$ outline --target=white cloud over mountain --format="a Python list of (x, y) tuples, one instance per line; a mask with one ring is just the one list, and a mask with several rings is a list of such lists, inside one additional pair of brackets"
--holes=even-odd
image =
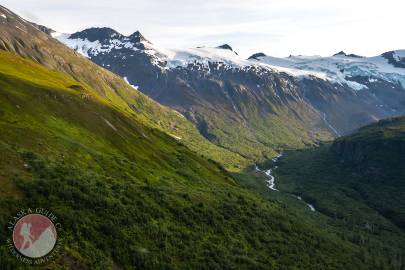
[(405, 23), (405, 18), (401, 13), (405, 8), (405, 2), (398, 0), (374, 1), (322, 0), (252, 0), (248, 1), (234, 0), (211, 0), (201, 1), (179, 0), (174, 1), (158, 0), (89, 0), (85, 1), (73, 0), (1, 0), (0, 4), (15, 10), (25, 17), (63, 32), (72, 32), (92, 26), (108, 26), (126, 34), (139, 30), (148, 38), (164, 47), (193, 47), (201, 45), (213, 46), (228, 42), (242, 55), (247, 56), (258, 51), (278, 56), (285, 56), (291, 54), (314, 54), (329, 55), (341, 50), (364, 55), (376, 55), (388, 50), (403, 48), (405, 43), (405, 36), (401, 34), (401, 28)]

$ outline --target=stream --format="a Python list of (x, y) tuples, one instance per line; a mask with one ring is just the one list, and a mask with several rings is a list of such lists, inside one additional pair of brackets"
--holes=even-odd
[[(267, 181), (266, 181), (268, 188), (272, 190), (273, 191), (279, 191), (276, 187), (275, 178), (273, 174), (272, 176), (273, 170), (277, 169), (278, 166), (276, 164), (279, 159), (284, 155), (282, 153), (272, 159), (273, 163), (273, 166), (265, 171), (261, 170), (260, 169), (256, 164), (255, 166), (255, 170), (264, 173), (267, 177)], [(299, 200), (304, 202), (312, 212), (316, 212), (316, 210), (314, 206), (313, 205), (306, 202), (299, 196), (293, 195), (295, 198)]]
[(305, 203), (306, 203), (306, 204), (312, 212), (316, 212), (316, 211), (315, 207), (311, 204), (305, 202), (306, 201), (303, 201), (302, 197), (293, 195), (295, 197), (299, 200), (304, 202)]
[(255, 166), (256, 171), (258, 171), (264, 173), (267, 177), (267, 187), (274, 191), (279, 191), (275, 186), (275, 178), (272, 174), (273, 170), (278, 168), (276, 167), (278, 166), (274, 166), (277, 162), (283, 155), (282, 153), (272, 159), (273, 163), (273, 166), (270, 168), (264, 171), (262, 170), (256, 165)]

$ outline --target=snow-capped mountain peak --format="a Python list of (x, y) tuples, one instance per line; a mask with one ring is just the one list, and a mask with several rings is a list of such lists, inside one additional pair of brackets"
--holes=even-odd
[[(186, 68), (192, 66), (198, 69), (208, 70), (212, 68), (223, 69), (248, 69), (265, 70), (269, 72), (282, 72), (298, 78), (307, 77), (314, 77), (334, 83), (347, 86), (356, 91), (368, 89), (370, 83), (381, 81), (405, 86), (405, 51), (391, 51), (375, 57), (364, 57), (353, 54), (347, 54), (342, 51), (329, 57), (315, 56), (291, 56), (284, 58), (271, 57), (263, 53), (257, 53), (246, 59), (241, 57), (227, 44), (216, 47), (200, 47), (180, 50), (162, 48), (151, 43), (138, 31), (128, 36), (123, 35), (110, 28), (90, 28), (70, 35), (66, 34), (51, 34), (56, 38), (70, 47), (87, 57), (92, 58), (108, 54), (110, 58), (125, 60), (129, 58), (138, 57), (145, 63), (149, 63), (160, 69), (172, 69), (180, 67)], [(100, 60), (104, 66), (110, 65), (107, 60)]]
[(266, 54), (265, 54), (261, 52), (257, 53), (256, 53), (252, 55), (248, 58), (248, 60), (252, 60), (252, 59), (256, 60), (260, 60), (257, 58), (262, 57), (266, 57)]
[(139, 31), (135, 31), (134, 33), (127, 37), (132, 41), (138, 43), (143, 42), (152, 43), (146, 39)]
[(350, 57), (357, 58), (361, 58), (364, 56), (360, 56), (355, 54), (347, 54), (343, 51), (341, 51), (333, 55), (335, 57)]
[(394, 51), (390, 51), (383, 54), (381, 56), (388, 60), (389, 63), (395, 67), (401, 68), (405, 68), (405, 50), (398, 50)]
[(110, 28), (104, 27), (102, 28), (90, 28), (73, 34), (53, 33), (52, 36), (73, 49), (80, 53), (86, 57), (90, 58), (97, 55), (109, 53), (114, 50), (120, 50), (137, 51), (146, 49), (145, 43), (149, 43), (139, 31), (134, 32), (132, 35), (128, 36), (123, 35)]
[(238, 55), (238, 53), (234, 51), (232, 47), (231, 46), (227, 44), (224, 44), (219, 46), (216, 48), (222, 49), (229, 50), (233, 52), (237, 55)]
[(210, 63), (222, 64), (229, 68), (239, 68), (251, 65), (249, 62), (241, 57), (228, 45), (229, 47), (220, 46), (218, 47), (200, 47), (181, 50), (166, 50), (166, 54), (164, 56), (168, 68), (175, 68), (180, 66), (184, 67), (193, 64), (197, 64), (208, 67)]
[[(129, 36), (123, 35), (109, 28), (93, 28), (73, 34), (52, 34), (59, 40), (96, 63), (125, 78), (127, 82), (163, 104), (171, 106), (185, 114), (190, 119), (204, 128), (205, 112), (219, 108), (230, 115), (240, 123), (248, 123), (250, 118), (246, 113), (247, 104), (255, 104), (263, 113), (272, 112), (274, 108), (266, 105), (285, 106), (290, 109), (297, 108), (307, 108), (296, 115), (305, 115), (335, 134), (343, 134), (377, 119), (402, 114), (405, 97), (405, 70), (404, 66), (405, 51), (391, 51), (375, 57), (363, 57), (342, 52), (326, 57), (315, 55), (311, 56), (293, 55), (283, 58), (269, 56), (263, 53), (257, 53), (246, 59), (235, 53), (232, 47), (226, 44), (216, 47), (200, 47), (184, 49), (166, 49), (148, 41), (138, 31)], [(196, 113), (201, 106), (206, 108)], [(290, 106), (296, 103), (299, 107)]]
[(82, 31), (74, 33), (75, 34), (70, 35), (69, 39), (82, 39), (82, 40), (86, 39), (91, 42), (98, 41), (102, 43), (107, 41), (111, 39), (120, 39), (124, 36), (119, 33), (113, 29), (106, 27), (102, 27), (104, 28), (92, 28), (86, 29)]
[(371, 57), (362, 57), (355, 55), (341, 52), (331, 57), (311, 56), (290, 56), (286, 58), (279, 58), (268, 56), (256, 56), (254, 59), (255, 61), (269, 65), (278, 70), (283, 71), (287, 68), (291, 71), (299, 70), (308, 72), (317, 77), (325, 79), (335, 83), (344, 84), (355, 90), (360, 90), (368, 88), (367, 84), (378, 80), (396, 84), (401, 84), (405, 89), (405, 68), (405, 58), (401, 58), (404, 51), (392, 51), (379, 56)]

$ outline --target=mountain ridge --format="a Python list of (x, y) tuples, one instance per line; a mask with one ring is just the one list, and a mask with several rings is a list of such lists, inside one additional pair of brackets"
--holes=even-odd
[[(35, 205), (44, 205), (55, 214), (63, 225), (63, 253), (45, 267), (52, 269), (81, 269), (139, 268), (143, 269), (174, 268), (210, 269), (228, 267), (265, 269), (269, 266), (326, 269), (354, 267), (365, 270), (379, 260), (363, 246), (349, 241), (328, 231), (317, 223), (318, 217), (273, 199), (265, 199), (241, 187), (232, 176), (216, 163), (208, 160), (172, 139), (166, 134), (132, 119), (119, 110), (99, 101), (83, 97), (78, 88), (68, 87), (75, 84), (75, 80), (65, 73), (50, 70), (39, 64), (9, 52), (0, 52), (0, 131), (0, 161), (2, 190), (0, 189), (1, 228), (7, 228), (8, 217), (20, 210)], [(11, 254), (4, 244), (0, 249), (0, 266), (8, 269), (26, 269)], [(0, 241), (6, 241), (8, 233), (1, 233)], [(368, 262), (358, 259), (361, 254)], [(297, 251), (302, 258), (296, 259)], [(389, 260), (383, 260), (385, 266)]]
[[(360, 58), (345, 54), (329, 57), (315, 57), (293, 56), (286, 58), (277, 58), (259, 54), (249, 60), (240, 57), (228, 49), (201, 47), (183, 50), (172, 50), (161, 48), (148, 42), (129, 43), (126, 36), (117, 41), (113, 39), (95, 44), (88, 44), (85, 40), (71, 39), (65, 35), (61, 41), (85, 55), (98, 64), (123, 77), (153, 99), (176, 110), (194, 123), (204, 137), (219, 146), (252, 159), (261, 159), (275, 155), (274, 149), (303, 147), (343, 134), (347, 134), (362, 126), (387, 117), (396, 116), (404, 113), (405, 93), (403, 85), (405, 81), (405, 69), (398, 68), (385, 57)], [(391, 61), (401, 64), (401, 51), (394, 51)], [(242, 142), (252, 143), (248, 150), (243, 146)], [(263, 153), (250, 150), (254, 148), (264, 148)]]
[[(315, 205), (318, 211), (341, 220), (346, 219), (351, 219), (357, 224), (373, 224), (375, 231), (391, 233), (398, 230), (405, 232), (405, 205), (402, 199), (405, 193), (405, 175), (402, 167), (405, 155), (405, 116), (390, 118), (363, 127), (349, 135), (338, 138), (332, 143), (316, 149), (310, 149), (306, 151), (288, 153), (275, 172), (281, 190), (301, 196)], [(405, 251), (405, 246), (401, 247)]]
[[(317, 226), (313, 219), (284, 206), (275, 201), (265, 200), (256, 194), (241, 187), (232, 176), (217, 163), (203, 157), (166, 133), (156, 128), (147, 119), (137, 118), (103, 96), (109, 94), (107, 86), (102, 93), (71, 74), (86, 78), (86, 72), (101, 71), (79, 55), (61, 54), (62, 61), (85, 64), (92, 69), (67, 73), (45, 65), (52, 59), (42, 59), (23, 57), (17, 52), (29, 56), (29, 38), (16, 34), (26, 46), (12, 51), (0, 51), (0, 152), (0, 184), (0, 226), (3, 230), (0, 237), (2, 243), (11, 237), (6, 229), (9, 218), (22, 209), (44, 206), (55, 214), (63, 226), (63, 243), (60, 255), (44, 267), (51, 269), (85, 269), (138, 268), (142, 269), (217, 268), (247, 268), (266, 269), (270, 265), (304, 268), (311, 267), (321, 268), (326, 263), (331, 268), (362, 264), (357, 258), (362, 248), (339, 238)], [(29, 267), (14, 258), (7, 246), (0, 245), (0, 267), (7, 269), (25, 269)], [(304, 259), (292, 260), (289, 250), (298, 248)], [(42, 49), (52, 49), (53, 42), (44, 40)], [(138, 107), (138, 114), (155, 106)]]
[[(354, 91), (342, 85), (331, 84), (312, 76), (298, 77), (258, 66), (233, 69), (229, 64), (238, 57), (228, 49), (208, 48), (194, 48), (191, 61), (188, 54), (173, 57), (183, 59), (187, 66), (167, 67), (162, 52), (151, 56), (152, 43), (143, 42), (146, 51), (124, 40), (107, 44), (93, 41), (97, 54), (82, 49), (93, 61), (110, 66), (111, 70), (128, 76), (126, 81), (45, 34), (52, 31), (25, 21), (0, 7), (0, 211), (0, 243), (11, 240), (12, 233), (6, 230), (10, 218), (23, 208), (45, 207), (56, 215), (63, 228), (59, 234), (64, 238), (60, 253), (51, 263), (37, 267), (51, 269), (293, 269), (404, 269), (405, 237), (400, 228), (404, 223), (403, 147), (395, 147), (405, 132), (405, 121), (393, 119), (363, 128), (359, 132), (336, 140), (336, 150), (319, 140), (330, 137), (337, 122), (330, 104), (336, 102), (335, 108), (352, 101), (352, 106), (341, 107), (337, 113), (350, 117), (355, 105), (362, 110), (374, 107), (374, 102), (367, 107), (360, 100), (372, 97), (365, 91)], [(10, 246), (0, 245), (0, 269), (27, 269), (10, 252)], [(267, 159), (281, 152), (285, 153), (281, 159), (268, 160), (270, 183), (266, 183), (260, 170), (243, 166)], [(150, 96), (171, 105), (177, 112), (153, 101)], [(371, 108), (367, 119), (380, 117)], [(392, 53), (393, 61), (401, 62), (401, 55)], [(237, 171), (226, 170), (221, 164), (226, 164)], [(390, 83), (380, 91), (389, 92)], [(136, 88), (148, 93), (150, 98), (139, 92)], [(131, 53), (136, 60), (128, 63)], [(342, 141), (354, 142), (355, 148)], [(396, 99), (401, 100), (399, 86)], [(369, 92), (377, 91), (369, 84)], [(211, 61), (220, 58), (229, 62)], [(197, 58), (204, 55), (212, 58)]]

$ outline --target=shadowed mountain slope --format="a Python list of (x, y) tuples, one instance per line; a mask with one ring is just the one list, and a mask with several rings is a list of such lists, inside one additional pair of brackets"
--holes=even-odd
[[(5, 17), (0, 17), (0, 49), (18, 54), (22, 56), (33, 60), (48, 68), (66, 73), (72, 78), (71, 87), (76, 89), (84, 96), (102, 101), (131, 117), (148, 125), (159, 129), (171, 135), (190, 147), (191, 149), (217, 161), (232, 170), (239, 170), (247, 166), (248, 162), (241, 156), (216, 146), (201, 136), (196, 128), (179, 113), (160, 105), (132, 87), (120, 77), (100, 67), (41, 31), (44, 27), (39, 30), (37, 25), (28, 22), (4, 7), (0, 7), (0, 11)], [(48, 33), (53, 31), (48, 29)]]

